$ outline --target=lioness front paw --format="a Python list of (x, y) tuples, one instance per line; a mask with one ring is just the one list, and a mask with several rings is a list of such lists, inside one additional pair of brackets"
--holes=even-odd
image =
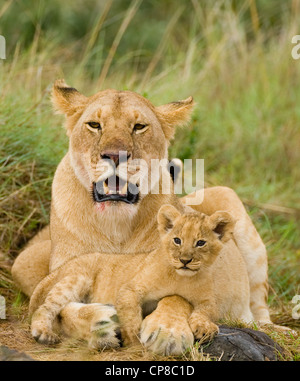
[(201, 342), (209, 341), (213, 339), (213, 338), (219, 331), (219, 330), (218, 326), (209, 320), (196, 319), (198, 318), (196, 317), (192, 317), (189, 319), (189, 323), (192, 331), (194, 335), (195, 339), (201, 340)]
[(194, 343), (194, 339), (193, 334), (186, 319), (176, 316), (176, 318), (168, 316), (161, 316), (154, 311), (154, 312), (145, 318), (141, 326), (140, 341), (147, 349), (157, 354), (164, 355), (180, 355)]
[(262, 321), (258, 321), (257, 323), (258, 327), (261, 327), (262, 329), (266, 328), (270, 328), (270, 329), (279, 331), (279, 332), (284, 334), (288, 336), (292, 335), (296, 337), (298, 336), (298, 332), (289, 327), (275, 324), (272, 322), (267, 321), (267, 322)]
[(114, 307), (110, 305), (103, 305), (99, 312), (101, 316), (100, 319), (92, 323), (90, 330), (91, 334), (88, 344), (90, 348), (98, 350), (103, 349), (116, 348), (120, 346), (120, 332), (119, 321)]

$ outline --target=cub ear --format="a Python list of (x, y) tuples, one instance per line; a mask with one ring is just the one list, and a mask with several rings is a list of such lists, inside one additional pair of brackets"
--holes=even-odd
[(74, 88), (68, 86), (63, 79), (60, 79), (55, 81), (52, 92), (52, 102), (54, 106), (58, 113), (66, 114), (66, 116), (70, 116), (82, 109), (86, 104), (88, 98), (81, 94)]
[(220, 240), (224, 243), (231, 239), (233, 235), (233, 232), (236, 221), (233, 218), (231, 214), (225, 211), (218, 211), (209, 217), (211, 228), (214, 232), (218, 234)]
[(181, 214), (174, 206), (170, 205), (163, 205), (159, 210), (157, 217), (158, 225), (159, 232), (164, 234), (166, 233), (173, 228), (175, 219), (179, 217)]
[(184, 100), (170, 103), (162, 106), (156, 107), (157, 116), (161, 123), (165, 135), (168, 140), (174, 137), (175, 131), (175, 127), (178, 126), (183, 125), (189, 121), (191, 117), (192, 112), (194, 105), (194, 101), (192, 96)]

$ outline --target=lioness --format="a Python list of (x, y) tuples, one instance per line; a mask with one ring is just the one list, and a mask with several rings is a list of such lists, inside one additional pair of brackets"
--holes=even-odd
[[(143, 97), (130, 91), (105, 90), (89, 97), (80, 94), (77, 90), (66, 85), (64, 81), (59, 80), (54, 83), (53, 94), (53, 102), (56, 109), (66, 115), (66, 129), (70, 140), (68, 152), (57, 168), (53, 181), (50, 225), (31, 241), (28, 246), (17, 258), (12, 269), (14, 280), (27, 295), (31, 296), (36, 286), (45, 276), (71, 259), (85, 254), (97, 252), (116, 253), (115, 265), (118, 266), (120, 253), (124, 254), (141, 252), (148, 253), (156, 248), (159, 240), (156, 217), (159, 209), (163, 204), (171, 204), (183, 213), (185, 209), (186, 198), (180, 199), (173, 194), (152, 193), (132, 195), (128, 191), (122, 194), (122, 188), (129, 189), (129, 183), (125, 184), (114, 174), (110, 175), (115, 178), (114, 197), (109, 196), (111, 189), (105, 188), (107, 193), (105, 197), (99, 193), (96, 184), (100, 182), (107, 184), (108, 180), (103, 177), (102, 162), (109, 160), (115, 163), (117, 170), (124, 161), (129, 165), (136, 159), (142, 159), (151, 167), (151, 159), (167, 159), (169, 142), (174, 135), (175, 127), (186, 123), (190, 118), (194, 103), (192, 98), (156, 107)], [(224, 187), (215, 187), (204, 189), (204, 201), (193, 208), (211, 216), (216, 210), (229, 211), (237, 221), (234, 231), (234, 238), (247, 266), (250, 286), (250, 307), (256, 321), (271, 322), (266, 302), (268, 288), (267, 275), (267, 259), (265, 247), (238, 197), (231, 189)], [(167, 346), (171, 338), (180, 343), (190, 336), (191, 331), (187, 319), (189, 304), (182, 297), (170, 296), (161, 300), (158, 305), (145, 322), (149, 337), (155, 333), (160, 332), (154, 337), (163, 349)], [(112, 316), (112, 306), (103, 307), (98, 304), (78, 304), (70, 303), (61, 312), (63, 330), (75, 336), (80, 326), (84, 326), (86, 333), (90, 334), (91, 321), (102, 316)], [(116, 279), (107, 274), (107, 287), (114, 287)], [(130, 274), (135, 270), (129, 267), (125, 270)]]
[[(209, 216), (196, 212), (182, 214), (171, 205), (163, 205), (158, 212), (158, 229), (160, 233), (161, 242), (158, 248), (149, 254), (124, 255), (120, 256), (118, 270), (114, 265), (114, 256), (110, 254), (88, 254), (72, 260), (51, 273), (36, 288), (30, 301), (30, 311), (33, 315), (31, 328), (33, 336), (42, 343), (52, 343), (58, 340), (53, 328), (54, 320), (69, 302), (80, 302), (84, 297), (93, 302), (102, 303), (109, 302), (115, 304), (121, 325), (122, 337), (125, 345), (138, 342), (138, 336), (142, 321), (142, 305), (156, 302), (168, 295), (178, 295), (190, 302), (192, 310), (188, 320), (192, 332), (197, 339), (211, 339), (218, 331), (217, 320), (224, 318), (237, 319), (250, 322), (253, 318), (250, 308), (249, 282), (245, 263), (232, 238), (234, 223), (229, 213), (220, 211)], [(107, 327), (116, 323), (116, 315), (112, 315), (109, 320), (95, 322), (92, 328), (94, 335), (89, 344), (98, 348), (105, 348), (107, 341), (111, 346), (111, 340), (107, 340)], [(105, 287), (105, 279), (108, 273), (117, 279), (118, 284), (104, 295), (102, 291)], [(172, 353), (180, 354), (185, 348), (173, 344)], [(128, 266), (135, 266), (135, 276), (124, 271)], [(192, 335), (187, 343), (193, 343)]]

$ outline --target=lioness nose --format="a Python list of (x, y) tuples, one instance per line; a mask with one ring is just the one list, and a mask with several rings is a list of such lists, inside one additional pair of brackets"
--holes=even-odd
[(193, 260), (191, 259), (187, 259), (189, 260), (184, 259), (180, 259), (180, 260), (185, 266)]
[(126, 151), (122, 151), (114, 152), (106, 151), (101, 153), (101, 158), (103, 159), (107, 159), (111, 160), (115, 163), (116, 167), (122, 162), (126, 162), (130, 158), (131, 154)]

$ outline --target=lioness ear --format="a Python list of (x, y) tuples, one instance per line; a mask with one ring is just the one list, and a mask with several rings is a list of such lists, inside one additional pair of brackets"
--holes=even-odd
[(156, 108), (157, 115), (162, 125), (163, 130), (166, 137), (169, 141), (174, 136), (175, 132), (175, 127), (182, 125), (186, 123), (190, 120), (191, 115), (194, 105), (194, 101), (192, 97), (185, 99), (185, 100), (174, 102), (164, 105), (157, 107)]
[(159, 210), (157, 217), (158, 224), (158, 228), (161, 233), (165, 233), (167, 232), (173, 228), (175, 219), (181, 215), (181, 214), (174, 206), (170, 205), (163, 205)]
[(60, 79), (55, 81), (53, 88), (52, 95), (52, 102), (56, 110), (60, 113), (66, 114), (66, 116), (70, 116), (82, 109), (86, 104), (88, 98), (81, 94), (74, 88), (68, 86), (63, 79)]
[(226, 242), (232, 238), (234, 227), (236, 222), (233, 218), (230, 213), (223, 211), (218, 211), (209, 217), (211, 228), (214, 232), (218, 234), (219, 239), (223, 242)]

